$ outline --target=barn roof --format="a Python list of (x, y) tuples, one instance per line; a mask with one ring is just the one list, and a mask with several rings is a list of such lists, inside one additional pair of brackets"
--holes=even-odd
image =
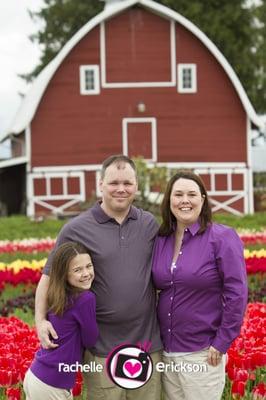
[(262, 123), (255, 111), (242, 85), (234, 71), (226, 59), (210, 39), (198, 28), (191, 22), (183, 16), (167, 7), (155, 2), (151, 0), (125, 0), (121, 2), (117, 2), (107, 7), (100, 13), (90, 20), (68, 41), (57, 55), (40, 73), (33, 83), (28, 93), (25, 97), (10, 127), (0, 139), (1, 142), (11, 134), (18, 134), (26, 129), (32, 120), (43, 95), (51, 79), (58, 68), (68, 54), (86, 34), (99, 24), (132, 6), (138, 4), (166, 18), (174, 20), (182, 25), (196, 36), (209, 50), (218, 61), (226, 72), (237, 92), (245, 110), (249, 118), (256, 126), (261, 127)]

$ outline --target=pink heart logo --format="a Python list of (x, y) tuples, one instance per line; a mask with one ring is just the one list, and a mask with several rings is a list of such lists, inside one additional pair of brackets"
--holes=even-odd
[(128, 361), (124, 364), (124, 368), (128, 371), (131, 376), (135, 375), (141, 368), (141, 364), (137, 361), (134, 365), (131, 361)]

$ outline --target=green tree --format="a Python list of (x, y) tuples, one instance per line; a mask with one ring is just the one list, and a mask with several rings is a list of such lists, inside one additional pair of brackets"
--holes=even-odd
[[(198, 26), (216, 45), (225, 56), (234, 69), (248, 94), (257, 112), (266, 112), (266, 84), (265, 57), (266, 53), (265, 36), (265, 0), (258, 6), (246, 7), (246, 0), (159, 0), (154, 0), (175, 10)], [(40, 19), (43, 23), (42, 29), (30, 38), (38, 42), (43, 49), (40, 62), (30, 74), (22, 76), (28, 80), (32, 80), (55, 55), (59, 52), (62, 47), (73, 35), (79, 29), (90, 19), (103, 9), (104, 3), (97, 0), (44, 0), (44, 7), (38, 12), (29, 14), (35, 19)]]
[(42, 49), (42, 53), (39, 64), (34, 69), (31, 73), (20, 76), (28, 81), (32, 81), (49, 62), (53, 59), (63, 46), (78, 30), (103, 9), (104, 4), (98, 0), (44, 0), (44, 5), (39, 12), (33, 12), (29, 11), (31, 18), (35, 21), (40, 20), (42, 23), (42, 28), (36, 33), (30, 36), (30, 39), (35, 42), (39, 43)]
[(255, 10), (255, 14), (256, 18), (255, 22), (258, 28), (259, 33), (258, 37), (258, 41), (256, 49), (256, 60), (257, 62), (255, 70), (256, 79), (254, 81), (252, 86), (250, 95), (251, 99), (258, 98), (258, 111), (261, 111), (262, 113), (266, 113), (266, 1), (262, 0), (259, 6)]
[(245, 0), (195, 0), (191, 1), (183, 0), (155, 0), (158, 2), (172, 8), (191, 21), (203, 31), (216, 45), (229, 62), (238, 76), (257, 112), (266, 112), (265, 84), (266, 72), (260, 71), (263, 67), (263, 55), (265, 63), (265, 51), (261, 50), (260, 56), (258, 48), (261, 44), (262, 40), (262, 29), (259, 22), (265, 15), (265, 1), (264, 4), (264, 14), (258, 11), (258, 6), (247, 7)]

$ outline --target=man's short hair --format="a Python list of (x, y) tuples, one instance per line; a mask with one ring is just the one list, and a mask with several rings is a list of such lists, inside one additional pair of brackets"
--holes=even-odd
[(117, 165), (117, 167), (118, 169), (123, 168), (125, 163), (128, 163), (132, 168), (135, 172), (135, 173), (137, 177), (137, 173), (136, 166), (133, 160), (129, 158), (129, 157), (122, 154), (118, 154), (120, 155), (113, 155), (104, 160), (102, 164), (101, 173), (101, 179), (103, 179), (105, 175), (105, 172), (108, 167), (113, 164)]

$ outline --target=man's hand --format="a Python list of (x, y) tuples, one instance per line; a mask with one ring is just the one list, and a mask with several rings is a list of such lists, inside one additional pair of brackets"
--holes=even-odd
[(210, 346), (208, 353), (208, 356), (207, 361), (209, 365), (216, 366), (221, 362), (223, 354), (219, 351), (214, 348), (215, 347)]
[(58, 339), (58, 338), (57, 334), (52, 325), (48, 320), (42, 320), (44, 321), (39, 322), (37, 326), (36, 325), (39, 340), (40, 340), (42, 347), (46, 349), (50, 349), (58, 347), (58, 344), (52, 342), (53, 339)]

